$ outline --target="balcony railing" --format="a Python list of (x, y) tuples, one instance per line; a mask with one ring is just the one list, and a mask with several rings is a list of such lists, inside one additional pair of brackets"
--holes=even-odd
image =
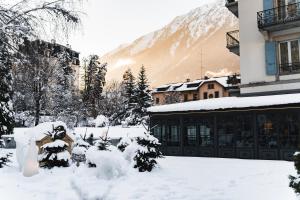
[(280, 75), (284, 75), (293, 74), (300, 73), (300, 63), (298, 62), (294, 62), (296, 63), (289, 63), (281, 64), (279, 65), (280, 69)]
[(237, 17), (239, 16), (238, 13), (238, 0), (226, 0), (226, 2), (225, 6)]
[(229, 50), (237, 55), (240, 55), (239, 46), (240, 48), (239, 39), (239, 30), (235, 30), (235, 31), (228, 32), (226, 35), (227, 45), (227, 47)]
[(286, 29), (288, 28), (299, 27), (300, 23), (300, 1), (299, 3), (295, 3), (286, 5), (271, 9), (262, 11), (257, 13), (257, 16), (258, 26), (260, 30), (274, 31)]

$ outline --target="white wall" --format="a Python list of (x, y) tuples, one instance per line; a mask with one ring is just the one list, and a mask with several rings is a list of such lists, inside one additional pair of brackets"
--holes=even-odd
[(275, 76), (266, 76), (265, 57), (265, 39), (263, 34), (259, 31), (257, 23), (257, 12), (263, 10), (263, 0), (239, 0), (239, 8), (240, 30), (240, 60), (241, 76), (242, 84), (247, 84), (255, 82), (263, 82), (275, 81)]
[(296, 83), (294, 83), (280, 84), (271, 85), (259, 86), (253, 87), (241, 88), (241, 92), (242, 94), (253, 93), (258, 93), (271, 92), (282, 91), (295, 90), (299, 90), (300, 88), (300, 82)]

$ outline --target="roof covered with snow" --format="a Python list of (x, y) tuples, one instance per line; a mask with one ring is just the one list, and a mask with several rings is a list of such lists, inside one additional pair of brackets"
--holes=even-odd
[(205, 79), (200, 79), (198, 80), (181, 83), (174, 83), (162, 85), (158, 87), (153, 90), (153, 93), (174, 92), (193, 91), (197, 90), (203, 85), (206, 83), (211, 82), (216, 82), (226, 88), (233, 86), (233, 85), (227, 83), (228, 77), (226, 76), (222, 77), (216, 77)]
[(212, 99), (203, 100), (181, 103), (173, 104), (157, 106), (152, 107), (148, 108), (148, 112), (152, 113), (171, 112), (199, 111), (217, 110), (230, 109), (243, 108), (260, 107), (277, 106), (282, 105), (295, 104), (300, 103), (300, 94), (287, 94), (283, 95), (262, 96), (250, 97), (228, 97)]

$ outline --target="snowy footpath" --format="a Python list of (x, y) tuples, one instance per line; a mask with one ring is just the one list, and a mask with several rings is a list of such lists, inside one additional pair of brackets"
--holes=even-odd
[(30, 178), (23, 177), (19, 171), (15, 156), (10, 166), (0, 170), (0, 188), (1, 200), (136, 200), (248, 200), (297, 200), (296, 196), (292, 190), (288, 186), (288, 175), (296, 173), (292, 162), (278, 161), (263, 161), (228, 159), (206, 158), (170, 157), (159, 160), (160, 167), (156, 169), (151, 173), (138, 173), (133, 169), (129, 169), (127, 173), (116, 178), (100, 178), (95, 176), (95, 169), (82, 166), (78, 168), (74, 166), (67, 168), (55, 168), (51, 170), (40, 169), (39, 174)]

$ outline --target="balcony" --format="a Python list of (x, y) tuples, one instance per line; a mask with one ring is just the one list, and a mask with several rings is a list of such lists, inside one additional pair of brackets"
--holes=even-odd
[(294, 63), (290, 63), (282, 64), (279, 65), (280, 72), (280, 75), (286, 75), (295, 74), (299, 74), (300, 72), (300, 63), (298, 62)]
[(239, 16), (238, 9), (238, 0), (226, 0), (226, 2), (225, 6), (237, 17)]
[(226, 35), (227, 42), (227, 46), (226, 46), (229, 50), (231, 52), (239, 56), (240, 55), (240, 51), (239, 36), (239, 30), (235, 30), (235, 31), (228, 32)]
[(271, 9), (262, 11), (257, 13), (258, 28), (262, 31), (268, 31), (270, 32), (284, 30), (296, 27), (300, 27), (300, 1), (299, 3), (295, 3), (286, 5)]

